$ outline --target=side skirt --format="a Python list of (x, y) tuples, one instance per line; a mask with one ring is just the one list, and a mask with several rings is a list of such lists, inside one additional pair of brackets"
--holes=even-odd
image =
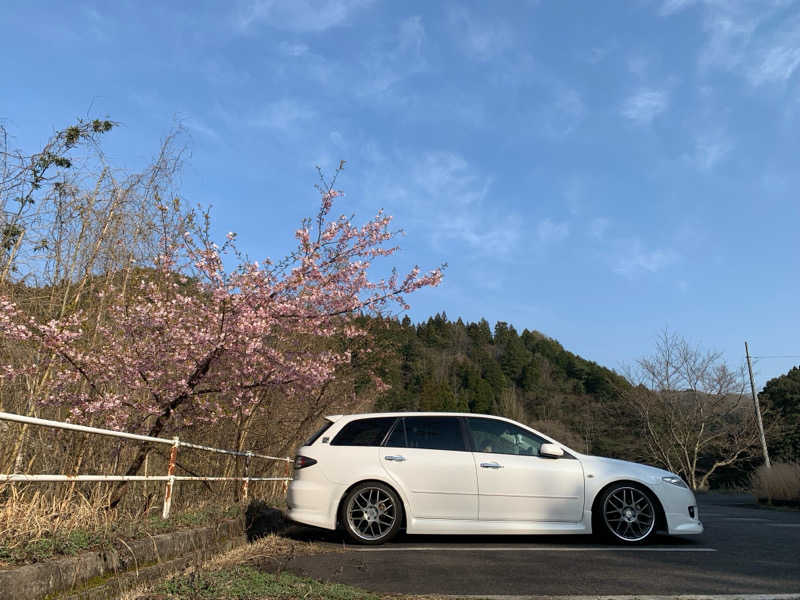
[(423, 519), (408, 517), (407, 534), (443, 534), (458, 535), (481, 534), (525, 535), (544, 534), (554, 535), (571, 534), (587, 534), (592, 532), (589, 520), (589, 525), (584, 521), (575, 523), (561, 522), (535, 522), (460, 520), (438, 519)]

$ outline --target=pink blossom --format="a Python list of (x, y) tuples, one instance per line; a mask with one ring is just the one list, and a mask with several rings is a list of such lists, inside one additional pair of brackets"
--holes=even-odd
[[(394, 271), (388, 279), (371, 279), (368, 274), (376, 258), (393, 256), (399, 249), (391, 243), (398, 234), (389, 229), (391, 218), (381, 212), (360, 227), (344, 217), (328, 219), (333, 200), (343, 194), (337, 190), (323, 192), (317, 219), (307, 219), (296, 231), (297, 247), (282, 261), (246, 262), (227, 272), (222, 254), (232, 248), (236, 235), (229, 233), (223, 249), (202, 237), (188, 234), (164, 243), (164, 251), (154, 262), (155, 275), (128, 287), (110, 288), (103, 299), (107, 311), (98, 322), (79, 311), (61, 319), (42, 322), (28, 315), (7, 298), (0, 297), (0, 335), (15, 342), (35, 345), (51, 356), (52, 384), (41, 402), (65, 407), (76, 420), (99, 414), (116, 428), (142, 422), (142, 415), (166, 415), (170, 420), (187, 423), (214, 420), (229, 414), (232, 406), (250, 412), (257, 403), (259, 390), (273, 388), (298, 398), (302, 391), (320, 387), (335, 377), (337, 369), (351, 359), (349, 350), (334, 351), (329, 339), (340, 334), (350, 339), (367, 335), (352, 319), (361, 314), (379, 315), (409, 308), (405, 297), (419, 288), (438, 285), (443, 277), (441, 268), (424, 273), (417, 266), (403, 276)], [(19, 364), (0, 366), (0, 378), (11, 379), (25, 376), (41, 368), (37, 352), (28, 352)]]

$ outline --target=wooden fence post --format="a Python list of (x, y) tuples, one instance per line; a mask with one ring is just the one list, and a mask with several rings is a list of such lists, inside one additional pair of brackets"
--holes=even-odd
[(251, 458), (253, 453), (249, 450), (246, 454), (244, 468), (244, 479), (242, 489), (242, 496), (245, 503), (248, 501), (249, 475), (249, 470)]
[[(286, 473), (286, 477), (290, 479), (291, 475), (290, 471), (292, 463), (288, 461), (286, 461), (286, 467), (285, 471)], [(283, 487), (283, 492), (284, 496), (286, 496), (288, 492), (288, 487), (289, 481), (287, 480), (282, 481)]]
[(169, 479), (166, 483), (163, 508), (162, 515), (162, 519), (166, 519), (169, 517), (172, 500), (174, 481), (174, 474), (179, 444), (179, 438), (175, 436), (170, 455), (168, 470), (167, 476), (168, 474)]

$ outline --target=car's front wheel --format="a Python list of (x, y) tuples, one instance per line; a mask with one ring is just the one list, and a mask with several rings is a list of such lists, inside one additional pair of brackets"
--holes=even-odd
[(600, 526), (608, 538), (619, 543), (643, 543), (654, 534), (656, 527), (657, 513), (656, 502), (651, 493), (643, 487), (632, 484), (623, 483), (612, 486), (604, 491), (598, 504), (602, 514), (594, 521)]
[(379, 482), (364, 482), (355, 486), (346, 496), (341, 506), (340, 520), (346, 532), (353, 541), (362, 544), (382, 544), (392, 539), (400, 531), (402, 516), (401, 502), (395, 491), (388, 486)]

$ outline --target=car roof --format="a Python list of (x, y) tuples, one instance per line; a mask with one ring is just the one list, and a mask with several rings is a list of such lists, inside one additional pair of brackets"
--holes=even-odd
[(468, 417), (482, 417), (515, 422), (511, 419), (502, 416), (476, 413), (454, 412), (411, 411), (396, 412), (379, 412), (351, 414), (343, 415), (344, 414), (325, 416), (324, 419), (334, 422), (344, 419), (352, 420), (358, 418), (385, 417), (431, 416)]

